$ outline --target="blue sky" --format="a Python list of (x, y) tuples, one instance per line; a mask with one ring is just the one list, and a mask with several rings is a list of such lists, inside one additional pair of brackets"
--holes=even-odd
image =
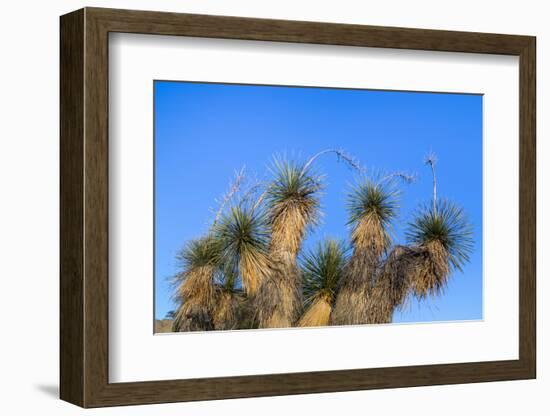
[[(213, 217), (211, 210), (226, 191), (235, 171), (245, 166), (248, 173), (261, 179), (269, 177), (269, 167), (274, 155), (284, 155), (302, 160), (323, 149), (340, 148), (355, 156), (367, 168), (375, 170), (416, 172), (417, 180), (413, 185), (401, 185), (400, 210), (393, 228), (395, 241), (402, 244), (405, 227), (419, 204), (429, 202), (432, 194), (432, 176), (422, 160), (431, 150), (437, 154), (438, 196), (461, 204), (474, 228), (475, 247), (470, 261), (461, 273), (455, 271), (443, 296), (420, 302), (413, 301), (403, 310), (395, 313), (393, 322), (419, 322), (482, 319), (482, 96), (478, 95), (338, 89), (155, 81), (155, 317), (159, 319), (174, 308), (168, 279), (178, 271), (175, 255), (185, 242), (205, 234)], [(325, 155), (316, 162), (316, 169), (327, 176), (321, 201), (323, 214), (322, 222), (308, 236), (304, 246), (306, 250), (327, 237), (349, 241), (345, 196), (354, 182), (354, 173), (332, 155)]]

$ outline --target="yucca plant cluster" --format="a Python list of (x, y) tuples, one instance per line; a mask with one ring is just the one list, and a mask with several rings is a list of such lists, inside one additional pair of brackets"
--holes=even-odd
[[(368, 176), (357, 162), (342, 151), (327, 148), (303, 163), (279, 159), (273, 164), (271, 181), (262, 186), (261, 195), (251, 198), (251, 191), (237, 198), (234, 185), (231, 195), (226, 198), (207, 234), (186, 244), (178, 255), (181, 270), (175, 277), (175, 298), (179, 306), (174, 314), (173, 331), (194, 331), (386, 323), (391, 322), (395, 310), (404, 306), (412, 296), (420, 299), (441, 294), (454, 270), (460, 270), (469, 259), (473, 244), (472, 229), (460, 207), (448, 201), (437, 201), (434, 154), (425, 159), (432, 171), (434, 187), (432, 200), (418, 209), (408, 227), (406, 244), (393, 244), (391, 226), (397, 215), (400, 179), (411, 179), (403, 174)], [(318, 222), (320, 214), (320, 193), (323, 188), (323, 176), (314, 171), (314, 163), (321, 155), (334, 153), (355, 171), (359, 179), (348, 195), (350, 244), (330, 239), (322, 242), (314, 249), (304, 253), (302, 247), (307, 234)]]

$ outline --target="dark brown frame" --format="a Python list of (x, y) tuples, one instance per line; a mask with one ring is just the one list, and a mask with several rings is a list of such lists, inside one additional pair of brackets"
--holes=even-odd
[[(61, 159), (60, 326), (60, 395), (62, 399), (83, 407), (91, 407), (328, 392), (384, 388), (527, 379), (536, 378), (536, 167), (535, 117), (536, 95), (535, 84), (536, 42), (535, 37), (291, 21), (91, 8), (84, 8), (61, 17), (61, 89), (60, 93), (61, 125)], [(519, 191), (520, 204), (519, 333), (519, 360), (349, 370), (129, 383), (109, 383), (108, 374), (108, 38), (109, 32), (119, 32), (357, 46), (511, 55), (520, 56), (520, 141), (520, 182)]]

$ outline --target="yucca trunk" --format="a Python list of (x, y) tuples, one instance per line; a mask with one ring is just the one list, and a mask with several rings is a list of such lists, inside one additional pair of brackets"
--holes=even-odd
[(369, 214), (358, 222), (352, 233), (352, 240), (353, 252), (350, 261), (345, 270), (331, 318), (332, 325), (353, 325), (370, 323), (369, 300), (373, 287), (375, 274), (380, 258), (389, 245), (389, 238), (382, 222), (373, 214)]
[(173, 330), (177, 332), (190, 331), (202, 331), (214, 329), (213, 322), (212, 313), (216, 303), (216, 289), (212, 283), (215, 267), (206, 264), (206, 266), (196, 267), (186, 274), (185, 278), (180, 285), (177, 296), (181, 303), (176, 313), (173, 326)]
[(311, 302), (310, 306), (306, 310), (298, 322), (297, 326), (302, 327), (306, 327), (325, 326), (329, 325), (330, 317), (332, 311), (332, 307), (329, 296), (319, 296)]
[(235, 329), (238, 327), (240, 319), (240, 309), (242, 301), (237, 294), (231, 291), (221, 290), (220, 291), (217, 297), (216, 305), (213, 312), (213, 325), (216, 330), (230, 330)]
[(263, 282), (262, 288), (256, 299), (256, 305), (258, 309), (258, 323), (260, 328), (281, 328), (293, 326), (297, 319), (303, 302), (301, 288), (302, 284), (301, 277), (297, 262), (297, 256), (304, 236), (307, 223), (304, 215), (300, 211), (300, 206), (289, 201), (288, 205), (281, 209), (280, 214), (272, 221), (272, 237), (269, 249), (269, 256), (271, 260), (271, 267), (269, 275)]
[(437, 240), (433, 240), (426, 243), (421, 246), (414, 267), (411, 268), (411, 286), (414, 293), (420, 299), (425, 297), (437, 295), (443, 290), (447, 283), (450, 274), (449, 259), (449, 254), (441, 242)]
[(368, 316), (368, 323), (390, 323), (396, 309), (404, 306), (410, 293), (421, 299), (433, 295), (439, 294), (446, 284), (450, 273), (447, 251), (439, 241), (435, 240), (418, 247), (410, 247), (398, 246), (394, 248), (383, 264), (374, 284), (367, 302)]
[(296, 322), (300, 310), (302, 306), (301, 279), (296, 260), (296, 256), (289, 252), (270, 250), (272, 262), (270, 274), (265, 278), (255, 300), (255, 305), (257, 309), (258, 322), (259, 328), (280, 328), (291, 327)]
[(422, 254), (422, 250), (412, 247), (398, 245), (394, 247), (384, 262), (378, 275), (376, 284), (378, 284), (386, 287), (389, 294), (389, 299), (392, 305), (396, 307), (402, 306), (405, 302), (411, 287), (412, 281), (412, 276), (417, 265), (418, 259)]
[(239, 259), (243, 287), (247, 295), (251, 297), (255, 296), (260, 285), (269, 273), (270, 263), (267, 255), (260, 252), (253, 256), (242, 254)]

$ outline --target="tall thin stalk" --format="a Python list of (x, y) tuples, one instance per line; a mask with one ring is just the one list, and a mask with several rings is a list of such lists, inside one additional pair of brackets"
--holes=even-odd
[(437, 157), (435, 153), (434, 152), (430, 152), (426, 157), (425, 159), (425, 163), (430, 166), (432, 174), (433, 182), (433, 212), (437, 214), (437, 182), (435, 166), (437, 162)]
[(346, 163), (353, 169), (361, 173), (366, 172), (366, 169), (361, 166), (358, 160), (357, 160), (351, 155), (341, 149), (331, 149), (333, 148), (323, 150), (313, 155), (304, 165), (300, 174), (303, 175), (307, 172), (311, 165), (320, 157), (325, 154), (332, 153), (337, 154), (338, 160), (342, 160)]
[(240, 171), (235, 173), (235, 178), (230, 184), (229, 190), (224, 194), (220, 203), (213, 222), (212, 226), (215, 227), (219, 220), (226, 206), (231, 200), (234, 196), (239, 190), (245, 177), (245, 166), (243, 166)]

